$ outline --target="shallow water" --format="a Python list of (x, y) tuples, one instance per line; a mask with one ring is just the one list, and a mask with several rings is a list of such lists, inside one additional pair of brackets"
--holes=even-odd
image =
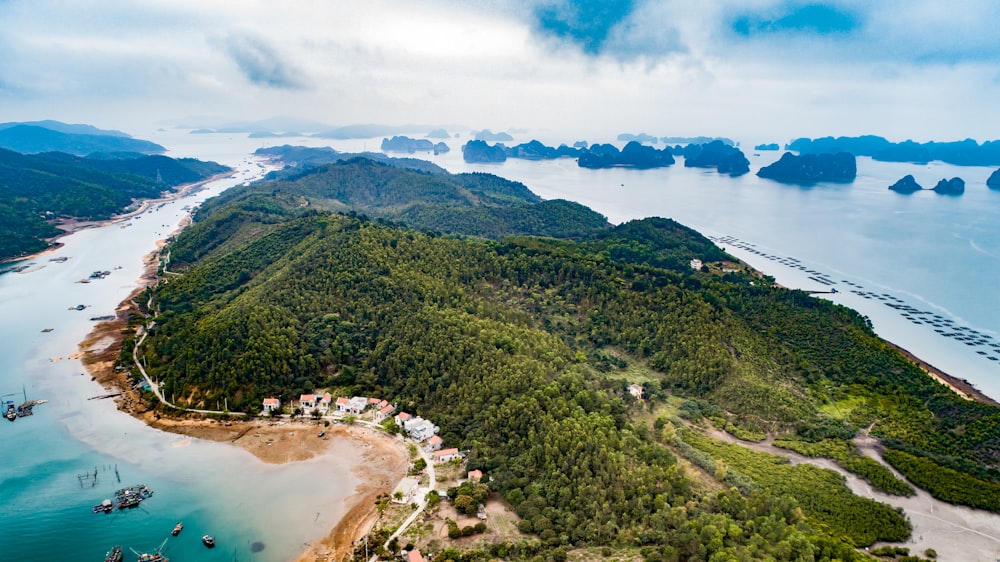
[[(235, 177), (217, 181), (199, 193), (159, 207), (125, 223), (81, 231), (63, 239), (65, 245), (56, 252), (24, 262), (36, 264), (26, 272), (0, 274), (0, 393), (19, 403), (24, 399), (45, 399), (49, 402), (35, 407), (35, 415), (0, 425), (5, 455), (0, 476), (0, 526), (3, 530), (2, 560), (98, 560), (116, 543), (126, 550), (155, 550), (166, 540), (163, 552), (177, 560), (287, 560), (299, 554), (305, 544), (325, 535), (344, 512), (343, 499), (353, 491), (358, 481), (351, 473), (352, 455), (329, 455), (289, 465), (266, 465), (242, 449), (158, 431), (116, 410), (113, 401), (87, 399), (107, 392), (84, 373), (80, 360), (69, 358), (94, 325), (91, 316), (109, 315), (138, 284), (144, 256), (155, 249), (155, 242), (173, 231), (190, 206), (264, 171), (254, 161), (225, 161), (243, 168)], [(105, 514), (92, 514), (91, 506), (113, 496), (115, 489), (139, 483), (147, 484), (155, 493), (137, 508)], [(200, 535), (213, 533), (219, 545), (210, 551), (201, 546)], [(79, 284), (94, 271), (111, 271), (105, 278)], [(168, 537), (177, 520), (185, 522), (185, 530), (176, 538)], [(65, 263), (50, 260), (66, 256)]]

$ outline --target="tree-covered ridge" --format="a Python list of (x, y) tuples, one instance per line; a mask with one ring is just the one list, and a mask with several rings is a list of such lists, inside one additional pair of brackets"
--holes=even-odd
[(288, 177), (230, 189), (220, 197), (204, 204), (197, 217), (199, 221), (211, 221), (213, 213), (231, 203), (264, 197), (283, 208), (281, 215), (315, 209), (360, 213), (405, 224), (415, 229), (495, 238), (524, 235), (566, 237), (581, 237), (609, 227), (606, 218), (586, 207), (566, 200), (543, 201), (523, 184), (485, 173), (429, 173), (378, 162), (360, 156), (340, 162), (308, 168)]
[(0, 149), (0, 222), (0, 260), (44, 249), (47, 244), (44, 239), (60, 232), (47, 223), (47, 219), (72, 218), (87, 220), (106, 219), (122, 211), (138, 199), (153, 198), (179, 185), (200, 180), (229, 169), (214, 163), (187, 159), (173, 159), (161, 156), (123, 155), (103, 155), (98, 158), (84, 158), (61, 153), (26, 155)]

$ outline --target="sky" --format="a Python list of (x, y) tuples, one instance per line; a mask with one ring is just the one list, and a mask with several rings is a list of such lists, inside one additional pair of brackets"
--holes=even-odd
[(287, 116), (338, 126), (362, 123), (435, 125), (532, 132), (550, 138), (610, 140), (622, 132), (670, 136), (722, 136), (756, 142), (784, 142), (803, 136), (879, 134), (893, 140), (1000, 139), (1000, 2), (989, 0), (837, 0), (813, 2), (774, 0), (425, 0), (420, 2), (372, 0), (87, 0), (0, 0), (0, 122), (53, 119), (140, 134), (158, 127), (203, 126)]

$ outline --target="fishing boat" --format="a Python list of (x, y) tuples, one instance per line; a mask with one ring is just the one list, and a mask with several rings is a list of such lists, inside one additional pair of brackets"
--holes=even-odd
[(93, 513), (109, 513), (113, 511), (114, 507), (113, 502), (109, 499), (104, 499), (101, 503), (94, 505), (92, 508)]
[(149, 553), (140, 553), (132, 549), (133, 553), (137, 554), (137, 562), (169, 562), (169, 559), (161, 553), (166, 543), (166, 538), (155, 552)]
[(17, 409), (13, 401), (7, 399), (4, 415), (9, 421), (14, 421), (17, 417)]
[(180, 532), (181, 532), (183, 528), (183, 523), (179, 521), (171, 532), (172, 536), (178, 536)]
[(123, 558), (122, 547), (116, 544), (106, 555), (105, 562), (122, 562)]
[(202, 540), (203, 544), (208, 548), (213, 548), (215, 545), (215, 541), (214, 537), (211, 536), (206, 534), (207, 535), (203, 535)]

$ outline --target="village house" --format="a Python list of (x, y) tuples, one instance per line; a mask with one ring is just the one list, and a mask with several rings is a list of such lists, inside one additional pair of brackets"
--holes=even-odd
[(644, 390), (642, 386), (636, 383), (628, 384), (628, 392), (634, 397), (639, 400), (642, 400), (644, 397)]
[(461, 458), (461, 454), (457, 448), (450, 448), (433, 452), (433, 462), (436, 464), (446, 463), (452, 460)]
[(368, 398), (364, 397), (356, 396), (350, 399), (348, 406), (348, 411), (353, 414), (360, 414), (367, 408), (368, 404)]
[(317, 407), (321, 412), (328, 412), (330, 408), (332, 399), (332, 395), (328, 392), (323, 394), (320, 398), (318, 402)]
[(434, 435), (427, 440), (427, 447), (429, 451), (435, 451), (440, 450), (443, 445), (443, 439), (438, 435)]
[(395, 416), (395, 420), (397, 424), (401, 428), (405, 426), (406, 422), (414, 418), (412, 415), (406, 412), (401, 412)]
[(413, 500), (418, 488), (418, 479), (410, 477), (404, 477), (395, 488), (391, 496), (393, 502), (405, 504), (409, 503)]
[(302, 411), (307, 413), (311, 411), (316, 408), (316, 398), (315, 394), (304, 394), (300, 396), (300, 407)]
[(395, 411), (395, 407), (391, 405), (387, 404), (375, 413), (375, 421), (379, 423), (386, 419)]
[(689, 264), (691, 268), (695, 270), (699, 270), (702, 268), (703, 264), (701, 260), (696, 258), (691, 260)]
[(409, 551), (404, 554), (404, 562), (424, 562), (422, 555), (418, 549), (414, 549)]
[(482, 470), (473, 470), (468, 472), (467, 478), (470, 480), (482, 480), (483, 476)]
[(336, 401), (336, 408), (337, 412), (344, 413), (348, 413), (349, 407), (350, 402), (348, 398), (344, 397), (338, 397)]
[(263, 410), (265, 413), (280, 412), (281, 404), (280, 399), (275, 397), (270, 397), (263, 400)]
[(419, 442), (423, 441), (438, 433), (440, 428), (431, 422), (420, 417), (415, 417), (404, 423), (404, 429), (411, 437)]

